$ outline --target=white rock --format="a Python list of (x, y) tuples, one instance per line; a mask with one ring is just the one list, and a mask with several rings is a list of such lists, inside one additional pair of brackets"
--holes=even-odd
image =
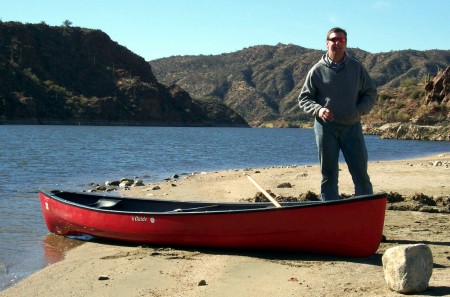
[(144, 184), (142, 180), (137, 180), (135, 181), (134, 181), (132, 185), (133, 187), (144, 186)]
[(394, 247), (386, 250), (382, 258), (383, 267), (385, 279), (389, 288), (394, 291), (401, 293), (410, 293), (423, 292), (428, 288), (428, 284), (432, 274), (433, 262), (432, 252), (428, 246), (424, 244), (414, 244)]
[(120, 188), (124, 188), (128, 187), (132, 185), (132, 182), (128, 181), (122, 181), (119, 185)]

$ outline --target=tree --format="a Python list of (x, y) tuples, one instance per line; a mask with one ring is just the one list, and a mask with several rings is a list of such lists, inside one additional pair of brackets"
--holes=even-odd
[(63, 23), (63, 26), (68, 27), (70, 27), (73, 23), (71, 21), (67, 20), (66, 19)]

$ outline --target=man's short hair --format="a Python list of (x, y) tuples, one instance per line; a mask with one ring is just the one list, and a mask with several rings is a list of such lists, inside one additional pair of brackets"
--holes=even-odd
[(330, 29), (327, 34), (327, 41), (331, 33), (342, 33), (344, 34), (346, 39), (347, 39), (347, 32), (343, 29), (339, 27), (335, 27), (331, 29)]

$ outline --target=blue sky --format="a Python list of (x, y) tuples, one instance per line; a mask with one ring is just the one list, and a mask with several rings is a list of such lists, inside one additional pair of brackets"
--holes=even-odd
[(450, 50), (449, 0), (341, 0), (337, 1), (321, 0), (169, 0), (79, 0), (75, 1), (63, 0), (41, 0), (37, 1), (19, 0), (0, 0), (0, 18), (3, 22), (14, 21), (25, 23), (37, 23), (44, 22), (49, 25), (60, 26), (66, 20), (72, 21), (72, 26), (99, 29), (106, 33), (115, 41), (148, 60), (177, 55), (211, 55), (232, 52), (255, 45), (275, 45), (279, 43), (293, 44), (313, 49), (325, 49), (326, 32), (331, 28), (337, 26), (345, 28), (348, 33), (348, 47), (356, 47), (374, 53), (411, 49), (420, 50), (435, 49)]

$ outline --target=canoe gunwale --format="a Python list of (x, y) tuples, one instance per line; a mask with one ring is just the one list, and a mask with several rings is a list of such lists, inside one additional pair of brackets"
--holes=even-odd
[[(386, 198), (386, 193), (382, 192), (370, 195), (359, 196), (346, 199), (327, 201), (284, 202), (281, 203), (282, 207), (275, 207), (271, 202), (220, 202), (169, 200), (161, 199), (139, 198), (88, 193), (71, 192), (56, 190), (48, 191), (40, 190), (39, 192), (48, 197), (61, 203), (92, 211), (104, 213), (127, 214), (171, 216), (178, 215), (196, 215), (241, 213), (264, 212), (282, 211), (300, 208), (325, 207), (342, 204), (351, 204), (366, 201)], [(57, 195), (62, 193), (73, 195), (84, 195), (94, 197), (98, 197), (98, 199), (110, 198), (115, 200), (119, 199), (123, 201), (141, 201), (147, 203), (162, 203), (178, 205), (186, 205), (186, 209), (179, 211), (179, 207), (168, 211), (148, 211), (126, 210), (96, 207), (92, 205), (87, 205), (67, 200)], [(214, 206), (220, 207), (233, 206), (243, 207), (240, 209), (234, 208), (218, 210), (214, 210)], [(188, 207), (191, 205), (203, 205), (198, 207)]]

